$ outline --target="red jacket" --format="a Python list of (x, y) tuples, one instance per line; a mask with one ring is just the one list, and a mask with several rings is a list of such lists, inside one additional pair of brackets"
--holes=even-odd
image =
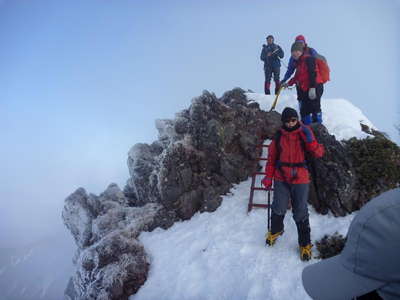
[[(283, 181), (294, 184), (305, 184), (310, 182), (309, 173), (306, 167), (302, 166), (284, 166), (285, 163), (295, 163), (300, 164), (305, 162), (305, 151), (309, 152), (316, 158), (322, 157), (324, 153), (324, 147), (316, 141), (312, 129), (305, 125), (301, 124), (299, 128), (291, 132), (281, 129), (280, 146), (280, 157), (278, 157), (278, 152), (276, 142), (274, 139), (269, 146), (268, 157), (266, 168), (266, 178), (273, 178), (278, 181)], [(310, 129), (312, 137), (312, 143), (307, 143), (306, 135), (305, 135), (301, 126), (305, 126)]]
[(308, 91), (310, 87), (314, 87), (318, 84), (323, 83), (322, 78), (315, 62), (316, 58), (308, 53), (306, 53), (299, 57), (297, 62), (295, 75), (288, 83), (289, 86), (296, 84), (300, 87), (300, 89), (304, 91)]

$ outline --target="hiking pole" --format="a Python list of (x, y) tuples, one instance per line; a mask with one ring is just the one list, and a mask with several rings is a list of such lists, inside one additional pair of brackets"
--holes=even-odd
[(268, 190), (267, 193), (267, 197), (268, 201), (267, 199), (268, 206), (267, 210), (268, 212), (268, 217), (267, 224), (268, 232), (272, 231), (271, 230), (271, 211), (270, 213), (271, 209), (270, 205), (271, 203), (271, 195), (270, 197), (271, 190)]
[(285, 87), (283, 86), (281, 86), (278, 91), (276, 95), (275, 99), (271, 107), (270, 112), (274, 110), (276, 106), (278, 99), (279, 96), (281, 92)]

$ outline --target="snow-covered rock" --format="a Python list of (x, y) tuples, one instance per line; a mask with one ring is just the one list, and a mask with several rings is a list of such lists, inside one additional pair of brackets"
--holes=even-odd
[[(90, 245), (92, 237), (92, 222), (96, 215), (94, 208), (94, 205), (90, 204), (89, 196), (83, 188), (79, 188), (65, 200), (64, 210), (63, 208), (62, 216), (64, 223), (71, 232), (72, 236), (73, 236), (78, 247), (82, 249)], [(96, 200), (92, 198), (92, 202), (96, 202)]]
[[(169, 253), (157, 254), (150, 249), (152, 256), (148, 257), (138, 237), (143, 230), (149, 232), (158, 227), (167, 229), (180, 220), (187, 220), (194, 216), (207, 222), (209, 214), (198, 215), (199, 212), (214, 212), (222, 203), (224, 195), (237, 190), (231, 188), (246, 180), (259, 167), (257, 159), (262, 149), (255, 147), (265, 139), (272, 138), (281, 125), (279, 112), (286, 106), (297, 108), (297, 99), (293, 96), (282, 95), (275, 111), (269, 111), (274, 97), (245, 92), (240, 89), (235, 89), (218, 98), (209, 91), (192, 100), (191, 106), (176, 115), (174, 120), (157, 120), (156, 125), (159, 132), (158, 140), (150, 144), (135, 144), (128, 153), (128, 165), (130, 176), (123, 190), (113, 183), (100, 195), (87, 194), (81, 187), (66, 199), (62, 216), (78, 247), (74, 260), (77, 270), (65, 292), (70, 299), (125, 299), (142, 285), (148, 276), (149, 264), (156, 264), (151, 279), (157, 274), (156, 286), (162, 286), (161, 291), (151, 285), (138, 294), (139, 299), (201, 299), (210, 288), (216, 290), (208, 299), (277, 299), (282, 289), (276, 288), (274, 278), (263, 275), (271, 281), (271, 289), (266, 293), (256, 284), (246, 281), (238, 282), (235, 274), (243, 274), (246, 261), (251, 260), (253, 268), (259, 268), (251, 258), (253, 254), (258, 255), (264, 267), (268, 260), (281, 261), (279, 257), (267, 257), (259, 245), (245, 245), (260, 240), (260, 229), (257, 236), (238, 223), (260, 225), (261, 216), (256, 221), (253, 214), (247, 217), (244, 213), (248, 200), (249, 182), (239, 185), (241, 196), (225, 197), (225, 201), (235, 201), (228, 206), (232, 211), (217, 210), (216, 215), (224, 214), (232, 219), (224, 225), (215, 225), (217, 238), (228, 237), (228, 242), (220, 249), (211, 239), (205, 242), (201, 239), (193, 241), (192, 232), (183, 232), (181, 237), (177, 236), (172, 249), (166, 246), (165, 252), (178, 250), (177, 257), (170, 260)], [(364, 204), (372, 193), (361, 193), (364, 165), (358, 161), (358, 143), (349, 144), (344, 140), (356, 136), (362, 145), (377, 132), (361, 111), (345, 100), (323, 100), (324, 125), (313, 125), (317, 139), (326, 146), (326, 156), (318, 160), (310, 159), (313, 186), (310, 201), (319, 213), (328, 214), (330, 219), (317, 223), (333, 225), (337, 222), (329, 212), (336, 216), (343, 216), (357, 209)], [(227, 272), (235, 277), (228, 284), (237, 291), (228, 291), (204, 281), (210, 272), (216, 281)], [(378, 193), (399, 182), (400, 175), (394, 171), (390, 178), (380, 178), (379, 184), (374, 185), (373, 193)], [(176, 265), (171, 268), (184, 268), (180, 271), (175, 269), (172, 290), (165, 286), (171, 280), (160, 266), (180, 263), (182, 257), (184, 266)], [(226, 260), (221, 267), (218, 262), (225, 253), (224, 247), (232, 247), (238, 251), (240, 257), (233, 255), (234, 260)], [(400, 161), (396, 146), (389, 155), (397, 167)], [(376, 161), (382, 158), (378, 155), (371, 155), (367, 152), (365, 161)], [(184, 256), (187, 241), (194, 243), (190, 253)], [(230, 268), (237, 258), (242, 263), (235, 269)], [(246, 272), (255, 281), (259, 272)], [(202, 233), (200, 225), (199, 235), (210, 235), (210, 228)], [(222, 268), (223, 272), (212, 272), (207, 268)], [(284, 266), (276, 271), (282, 275), (287, 273)], [(192, 277), (186, 274), (188, 269), (198, 273)], [(204, 270), (202, 257), (210, 262)], [(294, 270), (300, 270), (305, 265), (297, 263)], [(314, 212), (311, 221), (322, 218)], [(239, 214), (235, 205), (244, 210)], [(244, 247), (237, 247), (236, 243), (244, 243)], [(373, 168), (376, 164), (369, 164), (367, 168)], [(167, 260), (160, 263), (159, 256)], [(290, 278), (297, 280), (297, 273)], [(234, 244), (229, 243), (232, 234)], [(168, 238), (160, 244), (168, 244)], [(187, 266), (193, 260), (195, 265)], [(294, 292), (288, 298), (293, 299)]]
[(72, 234), (78, 247), (74, 260), (77, 270), (66, 290), (66, 293), (70, 299), (125, 299), (137, 290), (147, 277), (148, 265), (146, 254), (143, 248), (136, 238), (143, 231), (150, 231), (157, 227), (168, 228), (173, 224), (175, 217), (174, 212), (169, 212), (158, 203), (149, 203), (140, 207), (128, 207), (129, 200), (116, 184), (111, 184), (100, 196), (88, 195), (84, 189), (80, 188), (66, 199), (64, 209), (62, 214), (64, 222)]
[(141, 285), (146, 281), (149, 264), (143, 246), (135, 239), (126, 237), (118, 231), (114, 231), (93, 245), (83, 250), (79, 258), (77, 271), (75, 275), (72, 279), (74, 287), (73, 293), (70, 297), (74, 297), (73, 294), (78, 299), (92, 300), (127, 299), (128, 296), (136, 292)]
[(159, 132), (159, 140), (150, 145), (144, 144), (137, 144), (129, 151), (128, 164), (131, 177), (128, 181), (124, 190), (133, 194), (138, 205), (151, 202), (161, 203), (166, 209), (175, 211), (181, 219), (188, 219), (198, 211), (214, 211), (221, 203), (221, 195), (229, 191), (233, 183), (237, 183), (246, 179), (254, 169), (258, 152), (254, 151), (256, 144), (260, 143), (267, 136), (271, 137), (280, 125), (280, 116), (276, 113), (268, 113), (260, 110), (257, 103), (249, 103), (242, 89), (235, 89), (226, 93), (219, 99), (213, 94), (206, 91), (200, 96), (192, 100), (192, 104), (188, 109), (178, 113), (174, 120), (157, 120), (156, 125)]

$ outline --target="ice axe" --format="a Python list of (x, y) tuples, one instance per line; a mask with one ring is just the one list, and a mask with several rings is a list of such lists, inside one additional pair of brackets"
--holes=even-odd
[(278, 98), (281, 92), (285, 87), (286, 86), (280, 86), (280, 88), (279, 88), (274, 100), (274, 101), (271, 107), (270, 111), (271, 113), (274, 109), (275, 110), (276, 105), (278, 100)]

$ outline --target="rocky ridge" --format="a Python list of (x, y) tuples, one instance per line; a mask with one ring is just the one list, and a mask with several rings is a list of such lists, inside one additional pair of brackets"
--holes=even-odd
[[(227, 92), (219, 98), (205, 90), (201, 96), (194, 98), (189, 108), (177, 114), (174, 120), (157, 120), (156, 125), (159, 132), (159, 139), (151, 144), (135, 144), (128, 153), (128, 165), (130, 177), (122, 190), (115, 184), (111, 184), (100, 196), (88, 193), (81, 187), (66, 199), (62, 215), (65, 224), (75, 239), (77, 250), (74, 260), (77, 271), (72, 277), (65, 293), (67, 299), (126, 299), (137, 291), (147, 278), (150, 261), (137, 238), (142, 231), (150, 231), (158, 227), (167, 229), (177, 221), (190, 219), (196, 212), (215, 211), (222, 202), (221, 196), (227, 193), (233, 185), (247, 179), (258, 166), (257, 158), (260, 153), (255, 146), (267, 138), (272, 138), (281, 125), (279, 112), (264, 112), (256, 102), (248, 101), (243, 90), (237, 88)], [(312, 179), (310, 202), (322, 215), (330, 212), (339, 217), (360, 208), (371, 196), (398, 185), (400, 181), (400, 175), (394, 170), (389, 177), (374, 178), (374, 173), (369, 171), (383, 155), (390, 157), (384, 162), (400, 167), (399, 148), (383, 136), (375, 135), (368, 139), (349, 142), (336, 140), (323, 125), (312, 125), (319, 142), (324, 144), (327, 154), (321, 159), (308, 158)], [(369, 157), (368, 167), (363, 166), (366, 160), (358, 158), (362, 147), (358, 143), (367, 145), (370, 140), (374, 141), (375, 148), (385, 151), (363, 152), (362, 157)], [(368, 193), (361, 183), (367, 169), (370, 182), (376, 180), (380, 182)]]

